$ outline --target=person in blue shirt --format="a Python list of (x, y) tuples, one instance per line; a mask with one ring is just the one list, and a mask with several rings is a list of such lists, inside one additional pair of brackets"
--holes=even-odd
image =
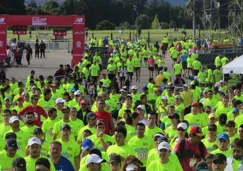
[(184, 75), (186, 73), (187, 65), (187, 60), (188, 56), (186, 52), (184, 52), (181, 56), (181, 60), (183, 72)]
[(52, 161), (55, 167), (56, 171), (75, 171), (73, 167), (71, 162), (66, 158), (62, 156), (61, 155), (62, 149), (62, 145), (61, 143), (57, 141), (53, 141), (51, 144), (50, 148), (50, 152), (51, 152), (50, 158)]

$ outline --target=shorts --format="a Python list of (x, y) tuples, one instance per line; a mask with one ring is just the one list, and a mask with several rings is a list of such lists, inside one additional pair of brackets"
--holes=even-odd
[(182, 63), (182, 67), (183, 69), (187, 69), (187, 62), (185, 61), (183, 62)]
[(199, 71), (200, 70), (193, 70), (193, 75), (196, 76), (198, 75)]
[(177, 60), (177, 58), (172, 58), (172, 59), (175, 63)]
[(149, 72), (150, 71), (154, 71), (154, 67), (148, 67)]
[(144, 62), (147, 62), (148, 58), (144, 58)]
[(91, 76), (91, 79), (95, 82), (97, 82), (98, 78), (98, 76)]
[(130, 76), (133, 76), (133, 72), (128, 72), (126, 73)]
[(163, 70), (163, 67), (158, 67), (158, 70), (161, 71)]
[(135, 71), (141, 70), (140, 69), (140, 67), (135, 67)]
[(158, 64), (155, 64), (155, 70), (158, 70)]

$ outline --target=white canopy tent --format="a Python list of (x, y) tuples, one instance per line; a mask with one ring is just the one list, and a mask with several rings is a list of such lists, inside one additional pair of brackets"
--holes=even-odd
[(237, 74), (243, 74), (243, 55), (241, 55), (241, 56), (235, 59), (231, 62), (227, 64), (224, 66), (223, 67), (223, 73), (226, 74), (232, 73)]

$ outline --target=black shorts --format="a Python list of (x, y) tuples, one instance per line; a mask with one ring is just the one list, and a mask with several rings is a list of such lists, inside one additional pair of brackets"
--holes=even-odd
[(147, 62), (148, 58), (144, 58), (144, 62)]
[(177, 58), (172, 58), (172, 59), (175, 63), (177, 60)]
[(158, 67), (158, 70), (161, 71), (163, 70), (163, 67)]
[(91, 79), (95, 82), (97, 82), (98, 78), (98, 76), (91, 76)]
[(155, 64), (155, 70), (158, 70), (158, 64)]
[(148, 67), (149, 72), (150, 71), (154, 71), (154, 67)]
[(196, 76), (198, 75), (199, 71), (200, 70), (193, 70), (193, 75)]
[(135, 71), (141, 70), (140, 69), (140, 67), (135, 67)]
[(133, 76), (133, 72), (128, 72), (126, 73), (130, 76)]
[(185, 61), (183, 62), (182, 63), (182, 67), (183, 69), (187, 69), (187, 62)]

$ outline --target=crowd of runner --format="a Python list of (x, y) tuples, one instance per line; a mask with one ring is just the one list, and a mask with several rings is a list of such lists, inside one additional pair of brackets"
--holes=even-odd
[[(176, 41), (169, 45), (169, 39), (165, 36), (162, 40), (161, 45), (148, 46), (145, 38), (134, 42), (128, 41), (102, 39), (98, 41), (90, 39), (90, 47), (97, 45), (107, 47), (109, 58), (107, 68), (103, 66), (101, 53), (97, 52), (92, 57), (88, 50), (84, 53), (84, 57), (73, 69), (68, 65), (61, 65), (54, 75), (46, 78), (32, 70), (25, 83), (17, 81), (13, 78), (4, 80), (1, 85), (0, 108), (0, 166), (2, 170), (31, 171), (37, 170), (42, 171), (130, 171), (195, 171), (239, 171), (243, 169), (242, 161), (243, 153), (243, 105), (242, 84), (237, 76), (238, 84), (231, 86), (223, 78), (221, 67), (229, 62), (228, 58), (221, 55), (217, 56), (214, 63), (207, 66), (202, 65), (198, 59), (201, 45), (191, 39), (187, 40)], [(133, 82), (140, 82), (142, 69), (150, 74), (147, 82), (141, 82), (144, 88), (140, 89)], [(170, 73), (166, 62), (171, 56), (174, 73)]]

